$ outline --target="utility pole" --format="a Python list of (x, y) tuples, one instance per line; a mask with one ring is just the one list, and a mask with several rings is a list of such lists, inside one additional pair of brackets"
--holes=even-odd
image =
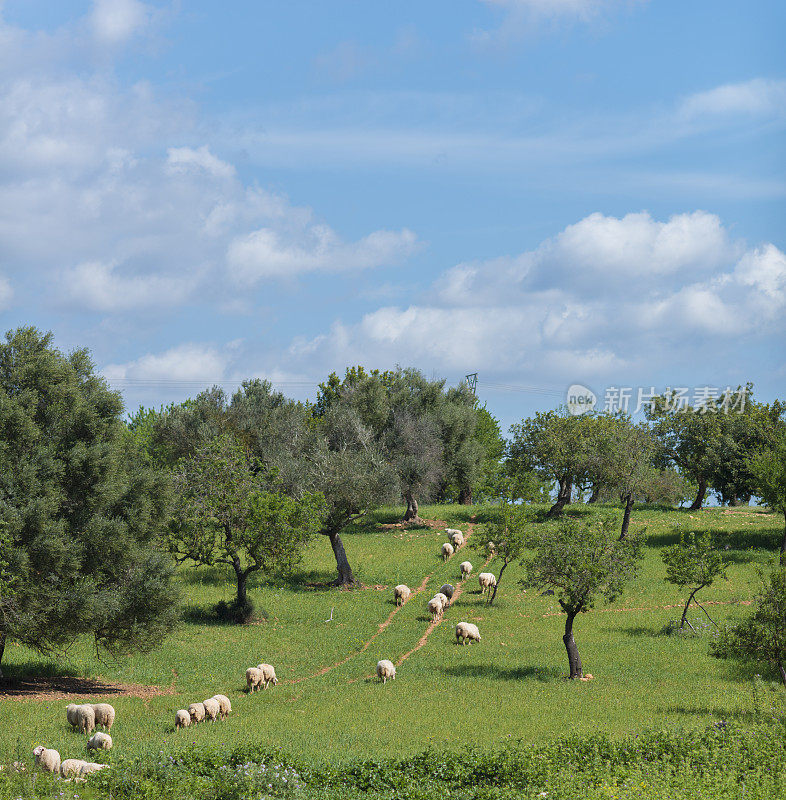
[(478, 377), (478, 372), (474, 373), (468, 374), (465, 377), (469, 388), (473, 395), (477, 394), (476, 393), (476, 389)]

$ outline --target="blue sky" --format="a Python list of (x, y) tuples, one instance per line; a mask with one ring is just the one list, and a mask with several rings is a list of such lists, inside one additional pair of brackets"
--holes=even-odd
[(732, 386), (752, 379), (762, 400), (784, 395), (786, 283), (784, 124), (786, 120), (786, 6), (778, 2), (623, 0), (434, 0), (427, 2), (188, 2), (6, 0), (0, 3), (0, 313), (4, 330), (28, 323), (52, 331), (62, 349), (85, 345), (131, 408), (181, 399), (214, 382), (266, 376), (292, 396), (307, 397), (328, 373), (359, 362), (369, 367), (412, 365), (452, 383), (478, 371), (480, 395), (506, 426), (537, 409), (554, 407), (574, 382), (589, 386), (602, 398), (607, 387)]

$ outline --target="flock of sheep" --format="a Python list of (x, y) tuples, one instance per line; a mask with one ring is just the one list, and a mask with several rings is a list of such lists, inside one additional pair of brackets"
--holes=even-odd
[[(66, 719), (71, 726), (84, 734), (93, 734), (87, 743), (87, 750), (108, 750), (112, 748), (113, 744), (110, 732), (115, 719), (115, 708), (106, 702), (97, 704), (69, 704), (66, 709)], [(43, 770), (57, 774), (66, 779), (84, 780), (87, 775), (98, 771), (109, 765), (73, 758), (61, 760), (60, 752), (40, 745), (33, 749), (34, 762)], [(96, 727), (104, 727), (106, 732), (98, 731), (93, 733)]]
[[(427, 609), (433, 622), (441, 618), (446, 608), (450, 605), (456, 588), (450, 584), (444, 584), (436, 594), (427, 602)], [(446, 527), (445, 532), (450, 538), (450, 542), (443, 543), (441, 550), (442, 559), (446, 561), (466, 543), (462, 531)], [(455, 634), (457, 643), (465, 644), (472, 641), (480, 642), (481, 638), (477, 625), (462, 621), (455, 626)], [(384, 659), (377, 663), (376, 674), (384, 685), (388, 679), (394, 680), (396, 676), (396, 668), (392, 661)], [(482, 592), (491, 592), (496, 586), (497, 580), (493, 573), (484, 572), (479, 574), (479, 582)], [(410, 597), (412, 593), (410, 588), (404, 584), (394, 586), (394, 601), (397, 606), (403, 605)], [(459, 567), (462, 579), (468, 577), (474, 568), (470, 561), (463, 561)]]
[[(69, 724), (84, 734), (94, 733), (87, 743), (87, 748), (109, 750), (113, 744), (110, 733), (115, 717), (115, 709), (108, 703), (71, 705), (66, 708), (66, 716)], [(40, 768), (69, 779), (84, 780), (85, 776), (109, 765), (75, 759), (61, 760), (59, 752), (39, 745), (33, 751), (35, 762)], [(224, 720), (232, 710), (228, 696), (218, 694), (201, 702), (191, 703), (188, 708), (175, 711), (175, 730), (205, 721)], [(246, 669), (246, 685), (249, 693), (278, 684), (274, 666), (262, 663)], [(455, 586), (445, 583), (427, 605), (432, 622), (439, 620), (454, 598)], [(463, 644), (474, 641), (480, 642), (481, 638), (477, 625), (462, 620), (455, 627), (456, 642)], [(451, 540), (441, 546), (442, 559), (447, 560), (464, 545), (465, 539), (460, 530), (447, 528), (446, 532)], [(395, 680), (396, 668), (392, 661), (384, 659), (377, 663), (376, 674), (384, 685), (388, 679)], [(397, 606), (406, 603), (412, 593), (408, 586), (401, 584), (394, 587), (394, 600)], [(479, 574), (479, 583), (482, 591), (491, 591), (497, 584), (494, 574), (485, 572)], [(459, 568), (463, 580), (474, 570), (470, 561), (463, 561)], [(103, 727), (106, 731), (93, 732), (96, 727)]]

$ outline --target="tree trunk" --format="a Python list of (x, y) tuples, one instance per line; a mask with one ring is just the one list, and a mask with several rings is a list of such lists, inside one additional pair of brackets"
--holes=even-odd
[(497, 578), (497, 582), (494, 587), (493, 592), (490, 597), (488, 601), (488, 605), (491, 606), (496, 596), (497, 590), (502, 577), (502, 575), (509, 562), (505, 561), (502, 566), (500, 570), (499, 575)]
[(707, 484), (706, 480), (701, 479), (699, 482), (698, 491), (696, 498), (693, 503), (689, 508), (689, 510), (697, 510), (701, 509), (705, 496), (707, 489)]
[(418, 513), (418, 503), (416, 498), (409, 492), (404, 495), (407, 503), (407, 508), (403, 519), (407, 522), (411, 521), (420, 522), (421, 520)]
[(625, 506), (620, 537), (619, 538), (621, 542), (623, 540), (627, 537), (632, 509), (634, 504), (634, 499), (632, 493), (628, 493), (625, 499)]
[(569, 661), (570, 671), (569, 678), (574, 679), (583, 677), (583, 672), (582, 665), (578, 649), (573, 635), (572, 628), (576, 614), (568, 612), (565, 627), (565, 633), (563, 637), (563, 641), (565, 645)]
[(559, 481), (559, 489), (557, 499), (553, 506), (549, 510), (546, 516), (548, 518), (557, 518), (561, 516), (564, 506), (571, 502), (572, 484), (569, 479), (563, 479)]
[(684, 608), (682, 615), (680, 626), (680, 630), (683, 630), (687, 620), (687, 615), (689, 608), (690, 604), (698, 590), (703, 587), (699, 587), (693, 591), (692, 591)]
[(732, 494), (729, 500), (728, 505), (731, 507), (735, 507), (740, 505), (740, 501), (738, 496), (736, 494)]
[(338, 586), (347, 587), (353, 587), (357, 585), (344, 548), (343, 543), (338, 532), (329, 532), (328, 535), (332, 546), (337, 565), (338, 577), (335, 583)]
[(599, 484), (594, 484), (592, 488), (592, 492), (590, 497), (587, 502), (590, 504), (596, 503), (598, 501), (600, 494), (600, 488)]
[(459, 500), (459, 504), (464, 505), (473, 505), (472, 491), (472, 487), (463, 487), (460, 491)]
[(238, 608), (242, 608), (247, 602), (247, 583), (248, 573), (242, 570), (239, 559), (235, 558), (233, 561), (233, 565), (236, 574), (237, 590), (236, 601)]
[(0, 678), (4, 677), (3, 676), (2, 667), (2, 659), (4, 652), (6, 640), (6, 634), (2, 633), (0, 636)]
[(785, 688), (786, 686), (786, 670), (782, 662), (778, 660), (778, 664), (779, 672)]

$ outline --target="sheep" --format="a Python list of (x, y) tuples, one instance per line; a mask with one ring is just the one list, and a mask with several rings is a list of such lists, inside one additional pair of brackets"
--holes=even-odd
[(450, 584), (445, 584), (440, 587), (439, 592), (444, 595), (448, 598), (448, 605), (452, 599), (456, 587)]
[(205, 708), (203, 703), (197, 702), (189, 705), (188, 712), (193, 723), (200, 723), (205, 719), (206, 713)]
[(212, 699), (217, 700), (220, 706), (220, 716), (223, 721), (232, 710), (231, 703), (228, 697), (222, 694), (214, 695)]
[(53, 749), (45, 748), (42, 744), (33, 749), (34, 760), (36, 765), (42, 769), (49, 772), (56, 773), (59, 771), (61, 764), (61, 758), (59, 752)]
[(459, 533), (454, 533), (451, 537), (451, 542), (456, 549), (460, 549), (464, 543), (464, 537), (462, 533), (458, 532)]
[(481, 638), (478, 627), (475, 624), (466, 622), (460, 622), (456, 625), (455, 632), (457, 643), (461, 642), (463, 644), (467, 642), (475, 641), (480, 642)]
[(441, 548), (441, 552), (443, 560), (446, 561), (454, 554), (454, 550), (453, 546), (449, 543), (444, 543)]
[(249, 667), (246, 671), (247, 692), (251, 693), (263, 683), (264, 677), (262, 671), (256, 667)]
[(443, 609), (449, 606), (449, 599), (443, 592), (437, 592), (434, 597), (435, 599), (439, 599), (443, 607)]
[(77, 728), (83, 733), (92, 733), (96, 726), (95, 712), (92, 705), (86, 704), (81, 705), (69, 704), (66, 709), (67, 720), (72, 726)]
[(111, 728), (114, 722), (115, 716), (115, 710), (113, 706), (107, 703), (92, 704), (93, 711), (94, 709), (96, 727), (104, 727), (107, 732), (111, 732)]
[(263, 689), (267, 689), (268, 685), (277, 685), (277, 679), (274, 667), (272, 665), (263, 663), (256, 666), (263, 674)]
[(384, 659), (377, 662), (376, 672), (381, 681), (385, 684), (387, 679), (395, 680), (396, 674), (396, 669), (393, 663), (390, 660)]
[(460, 564), (460, 570), (462, 578), (468, 577), (472, 571), (473, 567), (470, 561), (465, 561)]
[(188, 710), (182, 709), (177, 711), (176, 710), (175, 721), (175, 729), (184, 728), (190, 726), (191, 722), (191, 717)]
[(77, 780), (84, 780), (85, 776), (101, 770), (109, 766), (108, 764), (104, 764), (93, 762), (83, 762), (79, 770)]
[(81, 768), (85, 765), (89, 763), (81, 759), (65, 759), (60, 766), (60, 773), (61, 777), (66, 778), (79, 775)]
[(87, 749), (100, 749), (107, 750), (111, 749), (113, 745), (112, 738), (109, 734), (101, 732), (97, 732), (87, 741)]
[(394, 598), (396, 606), (403, 605), (408, 600), (411, 594), (411, 590), (405, 584), (399, 584), (394, 587)]
[(442, 616), (443, 610), (443, 604), (441, 598), (435, 597), (428, 601), (427, 607), (432, 620), (432, 621), (437, 619)]
[(219, 701), (215, 699), (211, 698), (202, 702), (205, 709), (206, 719), (208, 719), (212, 722), (214, 722), (220, 714), (221, 708)]
[(446, 528), (444, 532), (450, 537), (456, 533), (460, 534), (462, 533), (459, 529), (447, 528)]
[(496, 587), (497, 581), (496, 577), (491, 573), (479, 573), (478, 579), (482, 592), (488, 591), (490, 593), (492, 589)]

